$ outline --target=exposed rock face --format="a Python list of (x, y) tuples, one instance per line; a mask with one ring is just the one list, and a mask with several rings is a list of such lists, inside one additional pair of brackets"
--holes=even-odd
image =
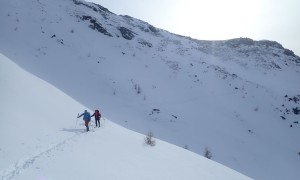
[(131, 40), (136, 36), (134, 35), (135, 33), (128, 29), (124, 27), (120, 27), (119, 29), (122, 35), (122, 37), (128, 40)]

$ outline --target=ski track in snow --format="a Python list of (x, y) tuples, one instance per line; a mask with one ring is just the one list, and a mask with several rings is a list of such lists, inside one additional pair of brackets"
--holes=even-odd
[(61, 147), (66, 144), (66, 142), (76, 137), (79, 134), (76, 134), (70, 138), (53, 146), (45, 150), (40, 151), (29, 157), (24, 159), (18, 160), (20, 161), (15, 162), (13, 166), (1, 172), (0, 173), (1, 180), (9, 180), (15, 177), (21, 173), (25, 170), (30, 167), (35, 163), (37, 159), (43, 156), (48, 155), (52, 152), (59, 149)]
[[(65, 145), (72, 140), (73, 140), (77, 137), (83, 134), (86, 134), (85, 129), (83, 132), (79, 132), (63, 141), (51, 146), (50, 147), (43, 150), (41, 150), (31, 156), (28, 157), (20, 160), (14, 163), (15, 164), (5, 170), (1, 170), (0, 173), (0, 179), (3, 180), (8, 180), (12, 179), (17, 176), (35, 163), (37, 159), (44, 156), (48, 156), (55, 151), (57, 151), (59, 150)], [(89, 131), (94, 132), (96, 131), (92, 129)]]

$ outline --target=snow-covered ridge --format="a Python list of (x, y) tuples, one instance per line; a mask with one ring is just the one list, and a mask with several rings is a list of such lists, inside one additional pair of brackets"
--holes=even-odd
[(0, 83), (2, 88), (0, 93), (1, 113), (2, 118), (0, 122), (1, 127), (0, 136), (0, 180), (19, 179), (91, 179), (163, 179), (220, 179), (237, 180), (249, 178), (237, 172), (217, 163), (179, 147), (157, 140), (154, 148), (142, 143), (144, 136), (121, 127), (102, 117), (102, 128), (95, 128), (93, 123), (91, 132), (86, 133), (81, 118), (76, 127), (76, 112), (81, 111), (85, 108), (62, 92), (46, 82), (26, 72), (0, 53)]
[[(104, 115), (118, 124), (143, 134), (152, 131), (158, 138), (200, 154), (208, 147), (212, 152), (214, 160), (256, 179), (293, 179), (300, 176), (299, 172), (294, 168), (299, 167), (299, 155), (300, 149), (297, 138), (299, 134), (299, 74), (299, 57), (276, 42), (268, 41), (256, 41), (246, 38), (240, 38), (224, 41), (202, 41), (176, 35), (154, 27), (147, 23), (128, 16), (118, 16), (101, 6), (78, 0), (23, 0), (0, 1), (0, 23), (5, 25), (0, 27), (0, 50), (6, 56), (28, 71), (52, 84), (90, 109), (100, 108)], [(266, 167), (270, 168), (262, 172)]]

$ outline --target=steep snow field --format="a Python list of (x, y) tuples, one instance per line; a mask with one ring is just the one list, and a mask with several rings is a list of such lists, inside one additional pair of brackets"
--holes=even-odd
[[(201, 155), (207, 147), (212, 153), (212, 159), (255, 179), (300, 179), (300, 154), (300, 145), (298, 139), (300, 135), (299, 117), (300, 105), (300, 58), (276, 42), (270, 41), (256, 41), (246, 38), (241, 38), (224, 41), (204, 41), (178, 36), (152, 26), (147, 23), (128, 16), (117, 16), (101, 6), (79, 0), (2, 0), (0, 4), (0, 48), (1, 53), (17, 64), (36, 76), (48, 82), (91, 110), (98, 108), (109, 119), (117, 124), (144, 135), (150, 131), (158, 138)], [(59, 104), (64, 113), (41, 106), (40, 109), (25, 112), (34, 115), (39, 112), (51, 113), (51, 120), (62, 116), (66, 121), (47, 125), (55, 126), (57, 131), (74, 126), (75, 114), (83, 110), (80, 105), (75, 111), (66, 109), (67, 105)], [(39, 129), (42, 125), (39, 118), (31, 127), (39, 130), (31, 131), (42, 138), (47, 131)], [(9, 121), (20, 128), (26, 121)], [(67, 138), (71, 137), (69, 132), (61, 131)], [(20, 99), (29, 97), (20, 94)], [(50, 98), (56, 102), (58, 98)], [(12, 162), (19, 160), (17, 156)]]
[(208, 179), (233, 180), (250, 179), (242, 174), (187, 150), (156, 139), (156, 146), (152, 147), (144, 144), (144, 135), (139, 134), (121, 127), (102, 117), (102, 128), (94, 128), (92, 124), (91, 132), (85, 132), (81, 118), (76, 128), (76, 114), (86, 108), (62, 92), (46, 82), (23, 70), (0, 53), (0, 78), (1, 90), (0, 97), (1, 107), (0, 112), (1, 116), (0, 127), (0, 180), (14, 179), (19, 180), (40, 179), (46, 180), (55, 179), (71, 179), (75, 180), (88, 179), (127, 179), (134, 180), (147, 179), (151, 180), (164, 179)]

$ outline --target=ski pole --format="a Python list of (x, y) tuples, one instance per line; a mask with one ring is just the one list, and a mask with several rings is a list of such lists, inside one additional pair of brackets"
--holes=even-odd
[(103, 129), (105, 118), (101, 118), (102, 122), (101, 120), (101, 126)]
[(78, 113), (76, 123), (75, 127), (76, 129), (77, 125), (79, 113)]

